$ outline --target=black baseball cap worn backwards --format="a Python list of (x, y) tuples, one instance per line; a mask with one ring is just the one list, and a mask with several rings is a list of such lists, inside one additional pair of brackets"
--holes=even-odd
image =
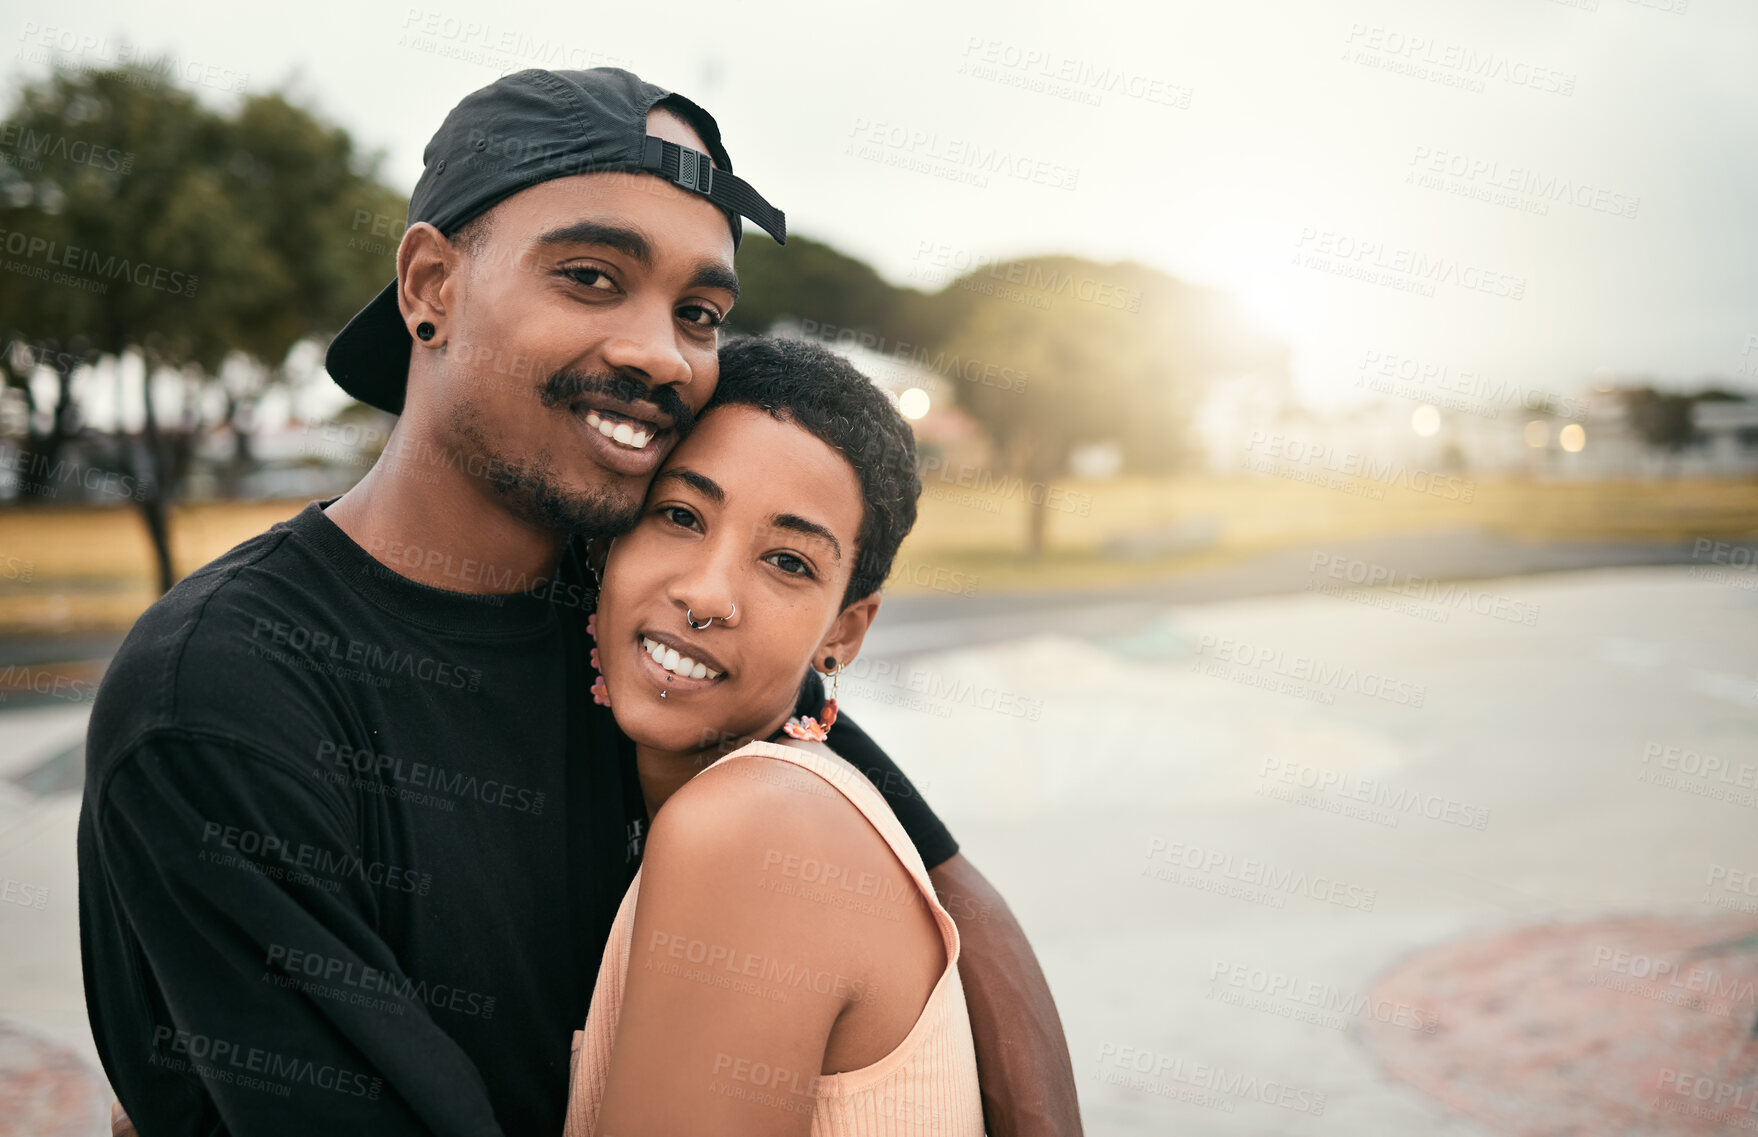
[[(506, 76), (466, 97), (451, 111), (424, 150), (424, 170), (410, 198), (408, 224), (428, 222), (447, 236), (511, 195), (554, 178), (608, 171), (648, 172), (707, 198), (727, 214), (736, 249), (742, 236), (741, 215), (785, 244), (785, 215), (734, 173), (714, 118), (696, 103), (618, 68), (603, 67), (580, 71), (527, 70)], [(397, 414), (403, 411), (411, 337), (402, 321), (395, 278), (330, 342), (325, 369), (344, 390), (366, 404)], [(695, 129), (709, 149), (707, 154), (646, 134), (647, 113), (661, 103)]]

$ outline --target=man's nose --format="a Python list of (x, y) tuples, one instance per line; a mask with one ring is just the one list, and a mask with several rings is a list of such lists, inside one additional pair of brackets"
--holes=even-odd
[[(671, 385), (683, 396), (694, 378), (690, 364), (678, 348), (678, 336), (670, 304), (652, 303), (626, 304), (612, 334), (603, 345), (603, 357), (606, 365), (626, 373), (636, 373), (651, 386)], [(686, 396), (686, 403), (695, 404)]]

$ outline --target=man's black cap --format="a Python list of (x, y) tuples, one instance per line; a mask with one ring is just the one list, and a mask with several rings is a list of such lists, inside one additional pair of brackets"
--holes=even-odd
[[(769, 205), (750, 185), (734, 175), (714, 117), (691, 100), (644, 81), (626, 70), (604, 67), (581, 71), (528, 70), (508, 75), (466, 97), (449, 114), (424, 151), (424, 170), (411, 196), (407, 223), (428, 222), (448, 236), (505, 198), (553, 178), (606, 171), (648, 172), (705, 197), (727, 213), (736, 249), (742, 236), (741, 214), (785, 244), (785, 214)], [(403, 411), (411, 338), (402, 320), (395, 278), (331, 342), (326, 357), (326, 370), (344, 390), (363, 402), (396, 414)], [(647, 135), (645, 120), (656, 104), (674, 112), (702, 137), (709, 154)]]

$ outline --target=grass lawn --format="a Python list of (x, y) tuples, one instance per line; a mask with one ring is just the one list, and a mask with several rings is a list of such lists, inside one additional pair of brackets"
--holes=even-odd
[[(1269, 477), (1251, 478), (1133, 478), (1057, 484), (1048, 515), (1048, 551), (1032, 562), (1021, 557), (1031, 504), (1015, 482), (967, 488), (929, 478), (916, 529), (906, 543), (889, 590), (895, 594), (980, 587), (984, 592), (1116, 585), (1203, 569), (1283, 544), (1471, 528), (1537, 540), (1606, 539), (1681, 541), (1703, 538), (1758, 544), (1758, 484), (1735, 479), (1638, 482), (1477, 481), (1468, 502), (1398, 487), (1350, 483), (1353, 492)], [(137, 512), (124, 508), (59, 509), (51, 507), (0, 511), (0, 636), (123, 631), (154, 598), (150, 545)], [(173, 510), (173, 556), (179, 572), (189, 571), (303, 507), (304, 501), (194, 504)], [(1107, 552), (1108, 543), (1134, 542), (1134, 555)]]

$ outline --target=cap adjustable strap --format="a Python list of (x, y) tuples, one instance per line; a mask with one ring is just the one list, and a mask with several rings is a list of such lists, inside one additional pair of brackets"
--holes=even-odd
[(714, 169), (708, 155), (653, 136), (646, 136), (644, 144), (642, 168), (656, 173), (685, 189), (700, 193), (718, 205), (750, 219), (780, 243), (785, 244), (786, 228), (784, 212), (774, 208), (747, 182), (728, 171)]

